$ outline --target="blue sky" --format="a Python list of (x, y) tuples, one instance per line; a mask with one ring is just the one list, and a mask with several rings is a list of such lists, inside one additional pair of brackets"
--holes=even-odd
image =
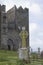
[(17, 7), (22, 6), (24, 8), (25, 7), (29, 8), (29, 25), (30, 39), (30, 46), (34, 49), (32, 50), (37, 50), (38, 47), (42, 48), (40, 49), (43, 50), (43, 0), (0, 0), (0, 4), (5, 4), (6, 6), (6, 10), (8, 10), (14, 6), (15, 4)]

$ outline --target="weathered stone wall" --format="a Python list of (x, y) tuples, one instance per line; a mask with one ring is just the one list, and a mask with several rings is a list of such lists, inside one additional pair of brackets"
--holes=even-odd
[[(0, 34), (1, 46), (2, 48), (12, 50), (17, 50), (19, 47), (19, 43), (21, 47), (21, 40), (19, 36), (20, 31), (21, 31), (23, 26), (25, 26), (26, 29), (29, 33), (29, 22), (28, 17), (29, 19), (28, 14), (28, 9), (26, 8), (24, 9), (21, 7), (18, 8), (15, 6), (8, 11), (7, 12), (6, 14), (5, 7), (4, 5), (1, 6), (0, 4), (0, 10), (1, 8), (0, 13), (0, 24), (1, 22), (0, 27)], [(27, 39), (27, 47), (29, 43), (29, 36)]]
[(15, 19), (15, 14), (16, 6), (14, 6), (14, 7), (7, 11), (7, 18), (8, 22), (13, 22)]
[[(7, 17), (5, 12), (2, 11), (1, 16), (1, 48), (5, 49), (3, 48), (7, 49), (7, 41), (8, 37), (7, 36), (8, 30), (7, 25), (8, 25), (7, 21)], [(2, 48), (2, 46), (3, 46), (3, 47)]]
[(22, 7), (19, 7), (16, 12), (16, 25), (20, 27), (21, 29), (24, 25), (27, 31), (28, 31), (28, 21), (29, 23), (28, 16), (28, 9), (27, 8), (23, 9)]
[(1, 45), (1, 4), (0, 6), (0, 47)]
[[(4, 36), (2, 40), (2, 38), (3, 34), (2, 33), (3, 29), (2, 26), (3, 28), (2, 22), (3, 24), (3, 20), (6, 21), (6, 20), (3, 19), (3, 15), (6, 15), (2, 13), (6, 12), (5, 11), (5, 5), (0, 5), (0, 46), (2, 45), (2, 42), (4, 38)], [(0, 47), (0, 48), (1, 48), (2, 47)]]
[[(9, 38), (13, 40), (14, 48), (17, 49), (18, 49), (19, 45), (19, 43), (22, 43), (20, 41), (19, 34), (22, 29), (23, 26), (25, 26), (26, 30), (29, 31), (28, 21), (29, 23), (28, 16), (28, 9), (26, 8), (24, 9), (21, 7), (18, 8), (15, 6), (7, 12), (7, 16), (8, 24), (8, 40)], [(27, 47), (29, 43), (29, 41), (28, 39), (30, 38), (28, 36), (27, 43)]]

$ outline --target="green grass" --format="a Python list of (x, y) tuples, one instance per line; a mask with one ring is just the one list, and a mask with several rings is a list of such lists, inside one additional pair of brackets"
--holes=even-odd
[(0, 65), (15, 65), (18, 59), (18, 55), (17, 52), (13, 51), (0, 50)]
[(43, 65), (43, 60), (37, 61), (33, 61), (29, 64), (25, 64), (21, 62), (23, 61), (20, 61), (18, 57), (18, 53), (15, 51), (2, 50), (0, 50), (0, 65), (39, 65), (39, 64)]

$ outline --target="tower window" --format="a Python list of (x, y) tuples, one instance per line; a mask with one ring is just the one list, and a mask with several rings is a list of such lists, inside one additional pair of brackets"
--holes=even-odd
[(3, 16), (3, 23), (6, 23), (6, 16)]
[(3, 34), (6, 34), (6, 27), (3, 27)]

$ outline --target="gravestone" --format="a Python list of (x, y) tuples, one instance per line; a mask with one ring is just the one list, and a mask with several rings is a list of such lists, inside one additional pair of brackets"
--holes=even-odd
[(38, 48), (38, 59), (40, 59), (40, 48)]
[(28, 33), (25, 29), (25, 27), (22, 27), (22, 30), (19, 35), (21, 37), (22, 43), (22, 48), (19, 48), (19, 58), (21, 59), (28, 60), (28, 49), (26, 47), (26, 40), (28, 36)]

